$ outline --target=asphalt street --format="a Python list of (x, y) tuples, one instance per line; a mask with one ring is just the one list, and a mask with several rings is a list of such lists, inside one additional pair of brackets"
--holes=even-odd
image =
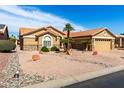
[(71, 85), (70, 85), (63, 88), (124, 88), (124, 70), (122, 71), (121, 71), (107, 75), (99, 77), (89, 80), (82, 82), (81, 82)]

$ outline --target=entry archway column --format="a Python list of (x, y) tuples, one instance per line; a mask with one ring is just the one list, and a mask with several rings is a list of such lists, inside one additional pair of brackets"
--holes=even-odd
[(115, 47), (115, 39), (112, 39), (112, 47), (110, 48), (114, 49)]
[(93, 38), (92, 39), (92, 51), (96, 50), (95, 49), (95, 40), (97, 39)]
[(122, 39), (121, 36), (119, 42), (120, 40), (120, 47), (122, 47)]

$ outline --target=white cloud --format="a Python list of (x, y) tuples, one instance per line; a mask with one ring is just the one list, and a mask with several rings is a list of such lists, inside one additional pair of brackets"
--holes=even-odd
[(65, 24), (67, 23), (71, 23), (74, 28), (78, 31), (80, 30), (84, 30), (86, 29), (82, 26), (76, 24), (72, 22), (71, 21), (64, 18), (62, 18), (58, 16), (48, 13), (41, 11), (40, 10), (35, 8), (36, 9), (30, 8), (30, 11), (20, 6), (0, 6), (0, 23), (3, 23), (8, 25), (9, 26), (9, 31), (11, 32), (10, 30), (15, 31), (17, 33), (20, 27), (41, 27), (51, 25), (56, 27), (61, 30), (62, 30)]

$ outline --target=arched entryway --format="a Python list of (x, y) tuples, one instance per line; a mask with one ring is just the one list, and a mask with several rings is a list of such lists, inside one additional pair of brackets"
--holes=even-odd
[(43, 38), (42, 44), (44, 44), (42, 45), (48, 47), (46, 48), (51, 48), (52, 46), (52, 37), (49, 35), (45, 35)]

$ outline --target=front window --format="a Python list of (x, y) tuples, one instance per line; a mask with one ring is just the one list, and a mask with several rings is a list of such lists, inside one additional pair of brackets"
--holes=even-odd
[(44, 39), (43, 44), (44, 42), (44, 47), (45, 45), (48, 49), (49, 48), (51, 47), (51, 37), (47, 36), (45, 36)]

